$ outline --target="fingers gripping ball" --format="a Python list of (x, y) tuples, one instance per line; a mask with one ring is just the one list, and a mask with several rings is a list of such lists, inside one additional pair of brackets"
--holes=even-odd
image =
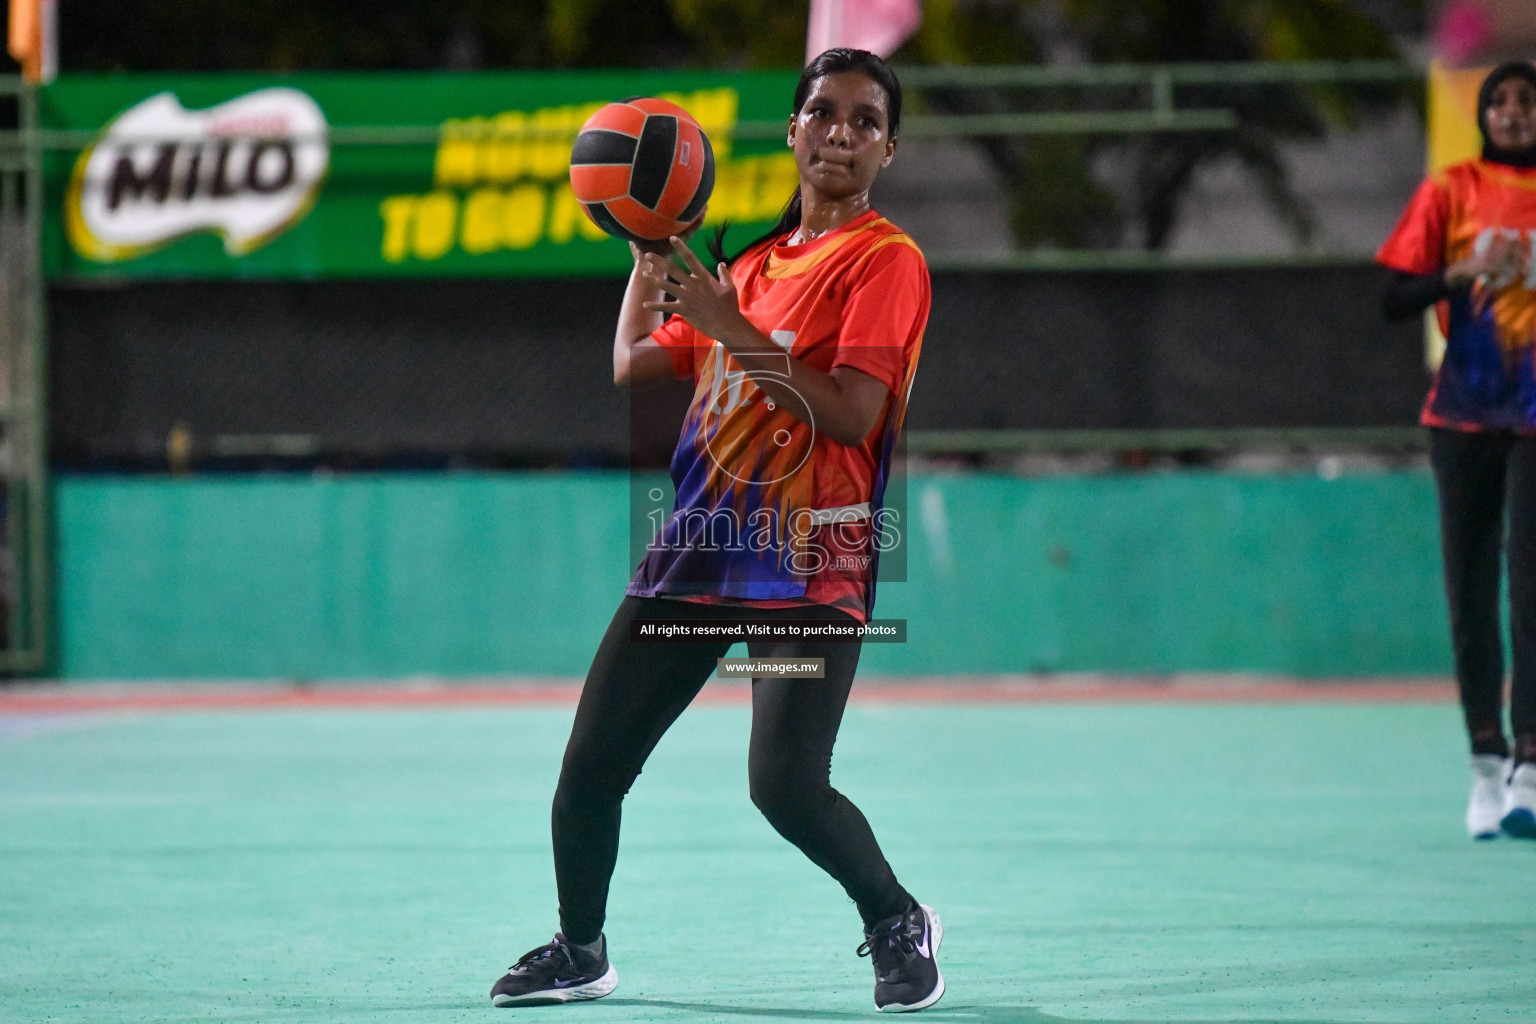
[(655, 241), (678, 233), (703, 212), (714, 184), (714, 160), (709, 140), (691, 114), (675, 104), (652, 98), (637, 98), (601, 107), (581, 128), (573, 148), (570, 173), (573, 192), (593, 222), (610, 234), (631, 241)]

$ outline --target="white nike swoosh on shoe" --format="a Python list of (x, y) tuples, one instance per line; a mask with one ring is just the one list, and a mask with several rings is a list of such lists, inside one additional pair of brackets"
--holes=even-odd
[(931, 958), (931, 954), (929, 944), (929, 936), (930, 934), (927, 920), (925, 914), (925, 924), (923, 936), (921, 942), (916, 944), (916, 950), (925, 959)]
[(611, 962), (605, 974), (597, 979), (575, 986), (569, 981), (562, 983), (557, 981), (553, 987), (516, 996), (502, 995), (493, 997), (493, 1006), (502, 1007), (594, 1000), (605, 996), (614, 991), (617, 985), (617, 972)]

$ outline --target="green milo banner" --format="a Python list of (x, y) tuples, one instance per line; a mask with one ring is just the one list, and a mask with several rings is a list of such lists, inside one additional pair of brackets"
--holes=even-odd
[(47, 162), (50, 214), (46, 227), (46, 270), (52, 278), (336, 278), (595, 275), (624, 272), (630, 264), (627, 248), (592, 225), (570, 191), (567, 162), (575, 133), (591, 113), (605, 103), (637, 95), (662, 96), (688, 109), (708, 132), (717, 158), (717, 178), (706, 222), (742, 224), (741, 242), (774, 221), (797, 183), (793, 159), (782, 138), (733, 140), (738, 123), (787, 120), (795, 82), (794, 72), (720, 73), (495, 73), (146, 76), (63, 76), (41, 92), (42, 127), (80, 148), (50, 150)]

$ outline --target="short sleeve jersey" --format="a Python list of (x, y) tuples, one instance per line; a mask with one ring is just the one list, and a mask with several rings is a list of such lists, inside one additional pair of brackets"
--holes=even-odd
[[(910, 238), (872, 210), (815, 240), (794, 246), (782, 238), (758, 244), (741, 255), (730, 270), (744, 316), (783, 351), (741, 360), (676, 316), (651, 335), (670, 353), (677, 376), (695, 380), (695, 390), (670, 467), (677, 496), (672, 515), (657, 529), (627, 593), (763, 607), (830, 604), (865, 622), (873, 607), (875, 570), (891, 512), (882, 506), (896, 442), (902, 425), (930, 308), (931, 290), (925, 259)], [(791, 358), (826, 372), (849, 366), (880, 380), (889, 391), (883, 412), (869, 434), (857, 444), (843, 445), (822, 433), (787, 406), (776, 403), (753, 382), (756, 376), (787, 375)]]
[[(1536, 430), (1536, 260), (1532, 258), (1526, 275), (1479, 281), (1471, 288), (1437, 304), (1437, 315), (1448, 344), (1422, 412), (1421, 420), (1425, 425), (1470, 431), (1495, 429)], [(1426, 180), (1413, 196), (1395, 229), (1377, 253), (1376, 260), (1388, 268), (1414, 274), (1435, 273), (1489, 245), (1497, 234), (1518, 239), (1536, 258), (1536, 170), (1489, 163), (1479, 159), (1452, 166)]]

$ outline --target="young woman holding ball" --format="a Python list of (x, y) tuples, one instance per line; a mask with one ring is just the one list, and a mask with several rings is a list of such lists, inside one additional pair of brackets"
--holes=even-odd
[[(800, 186), (777, 226), (730, 262), (717, 247), (712, 271), (678, 239), (634, 249), (636, 264), (619, 313), (614, 349), (614, 380), (623, 386), (673, 376), (694, 379), (695, 392), (672, 463), (677, 506), (635, 574), (595, 657), (581, 695), (554, 799), (553, 835), (561, 928), (552, 941), (522, 957), (491, 990), (498, 1007), (591, 999), (612, 993), (618, 981), (601, 931), (618, 846), (621, 802), (658, 740), (704, 685), (732, 641), (632, 641), (632, 624), (646, 620), (805, 622), (853, 628), (867, 621), (873, 604), (883, 498), (927, 319), (931, 293), (925, 261), (910, 239), (871, 209), (869, 188), (896, 153), (902, 96), (895, 76), (878, 55), (839, 48), (822, 53), (802, 72), (786, 137), (799, 169)], [(899, 884), (862, 813), (829, 783), (830, 758), (858, 660), (859, 643), (801, 639), (749, 642), (751, 657), (823, 658), (825, 678), (754, 678), (748, 774), (752, 799), (774, 828), (843, 886), (864, 920), (862, 954), (873, 959), (879, 1010), (917, 1010), (937, 1002), (945, 988), (934, 957), (943, 931), (938, 916)]]

